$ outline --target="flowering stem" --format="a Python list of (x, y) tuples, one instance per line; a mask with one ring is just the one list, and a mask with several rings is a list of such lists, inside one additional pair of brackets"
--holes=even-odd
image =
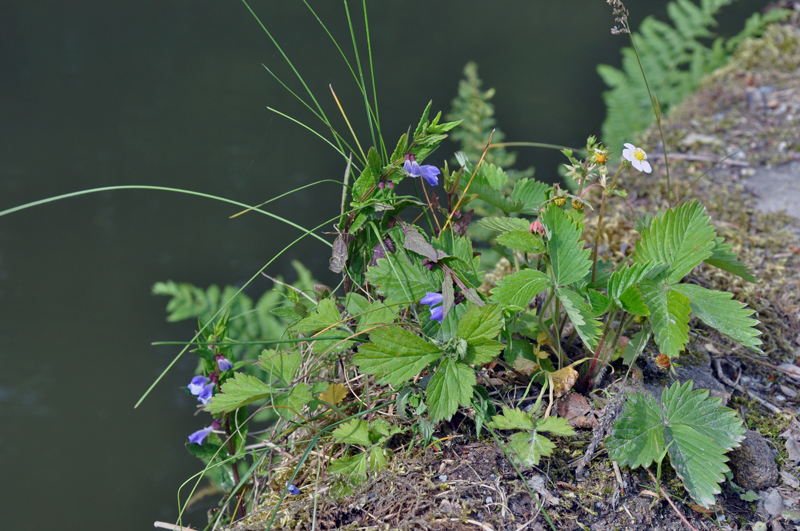
[(599, 241), (601, 234), (604, 211), (607, 195), (607, 189), (613, 189), (617, 179), (623, 169), (625, 168), (626, 164), (622, 162), (611, 184), (610, 188), (603, 187), (603, 194), (599, 216), (597, 230), (594, 247), (593, 254), (592, 282), (595, 282), (596, 277), (597, 261)]

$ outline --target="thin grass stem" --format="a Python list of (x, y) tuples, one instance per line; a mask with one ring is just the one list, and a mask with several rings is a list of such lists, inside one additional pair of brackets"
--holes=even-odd
[(364, 160), (366, 165), (367, 158), (349, 121), (337, 96), (336, 95), (332, 85), (329, 85), (330, 90), (345, 121), (347, 125)]
[(374, 132), (373, 124), (371, 119), (370, 106), (367, 95), (365, 82), (356, 39), (351, 17), (348, 5), (347, 0), (343, 0), (345, 10), (354, 51), (360, 80), (359, 86), (361, 87), (367, 114), (368, 123), (373, 146), (377, 145)]

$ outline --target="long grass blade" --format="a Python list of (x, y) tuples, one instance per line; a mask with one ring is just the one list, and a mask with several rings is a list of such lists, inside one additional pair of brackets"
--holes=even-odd
[(583, 148), (575, 148), (553, 144), (546, 143), (528, 142), (504, 142), (502, 143), (494, 143), (489, 145), (490, 149), (494, 148), (509, 147), (517, 146), (518, 147), (531, 147), (551, 149), (559, 150), (568, 149), (574, 151), (579, 151)]
[[(277, 114), (301, 126), (314, 134), (320, 138), (332, 147), (346, 159), (344, 160), (349, 160), (346, 154), (339, 148), (322, 135), (309, 126), (290, 116), (275, 109), (271, 107), (267, 107), (268, 110)], [(366, 157), (358, 160), (366, 167)]]
[(366, 161), (367, 158), (349, 121), (337, 96), (336, 95), (332, 85), (329, 85), (331, 92), (350, 131), (363, 158)]
[(363, 0), (363, 7), (367, 45), (373, 94), (374, 118), (383, 156), (383, 157), (388, 164), (389, 160), (389, 155), (384, 142), (381, 132), (377, 97), (374, 71), (373, 58), (371, 47), (371, 42), (369, 30), (369, 26), (367, 13), (366, 0)]
[(361, 63), (354, 29), (348, 5), (347, 0), (343, 0), (345, 10), (354, 51), (360, 80), (359, 86), (361, 87), (364, 98), (370, 132), (373, 146), (377, 145), (370, 113), (370, 105), (367, 95), (365, 82)]
[(285, 193), (268, 200), (260, 204), (242, 211), (229, 217), (229, 219), (232, 219), (251, 211), (254, 211), (254, 208), (258, 209), (266, 205), (291, 194), (309, 187), (325, 182), (331, 182), (338, 185), (341, 184), (337, 181), (329, 179), (322, 179), (324, 180), (317, 181), (313, 183), (296, 188)]

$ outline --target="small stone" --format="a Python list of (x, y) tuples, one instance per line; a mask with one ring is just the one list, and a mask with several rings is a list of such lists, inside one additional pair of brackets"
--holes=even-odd
[(439, 476), (438, 479), (441, 482), (445, 482), (448, 480), (448, 476), (443, 474)]
[(764, 508), (767, 513), (771, 516), (778, 516), (783, 512), (784, 508), (783, 499), (777, 489), (771, 489), (769, 493), (764, 501)]
[(758, 432), (748, 430), (740, 446), (730, 453), (730, 465), (734, 474), (735, 482), (745, 490), (762, 490), (775, 485), (778, 480), (778, 470), (767, 442)]
[(490, 473), (489, 479), (493, 481), (495, 480), (497, 476), (493, 473), (491, 475)]
[(789, 387), (784, 385), (780, 385), (779, 387), (781, 392), (786, 396), (789, 398), (796, 398), (798, 395), (798, 393)]
[(485, 503), (488, 505), (493, 503), (493, 498), (490, 496), (486, 498)]
[(800, 481), (793, 475), (784, 471), (780, 471), (780, 475), (784, 483), (785, 484), (795, 489), (800, 488)]

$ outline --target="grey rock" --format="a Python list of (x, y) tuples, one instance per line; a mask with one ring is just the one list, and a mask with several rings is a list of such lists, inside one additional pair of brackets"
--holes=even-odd
[(735, 482), (745, 490), (762, 490), (776, 485), (779, 476), (777, 467), (774, 461), (772, 452), (766, 440), (757, 432), (749, 430), (745, 433), (745, 438), (739, 447), (729, 453), (730, 466), (734, 474)]
[(770, 516), (774, 517), (779, 515), (783, 512), (784, 508), (783, 499), (777, 489), (771, 489), (764, 501), (764, 509)]
[(785, 213), (796, 218), (800, 219), (800, 174), (800, 166), (796, 163), (791, 163), (769, 168), (760, 168), (745, 183), (746, 188), (758, 197), (757, 204), (757, 209), (770, 213), (785, 210)]

